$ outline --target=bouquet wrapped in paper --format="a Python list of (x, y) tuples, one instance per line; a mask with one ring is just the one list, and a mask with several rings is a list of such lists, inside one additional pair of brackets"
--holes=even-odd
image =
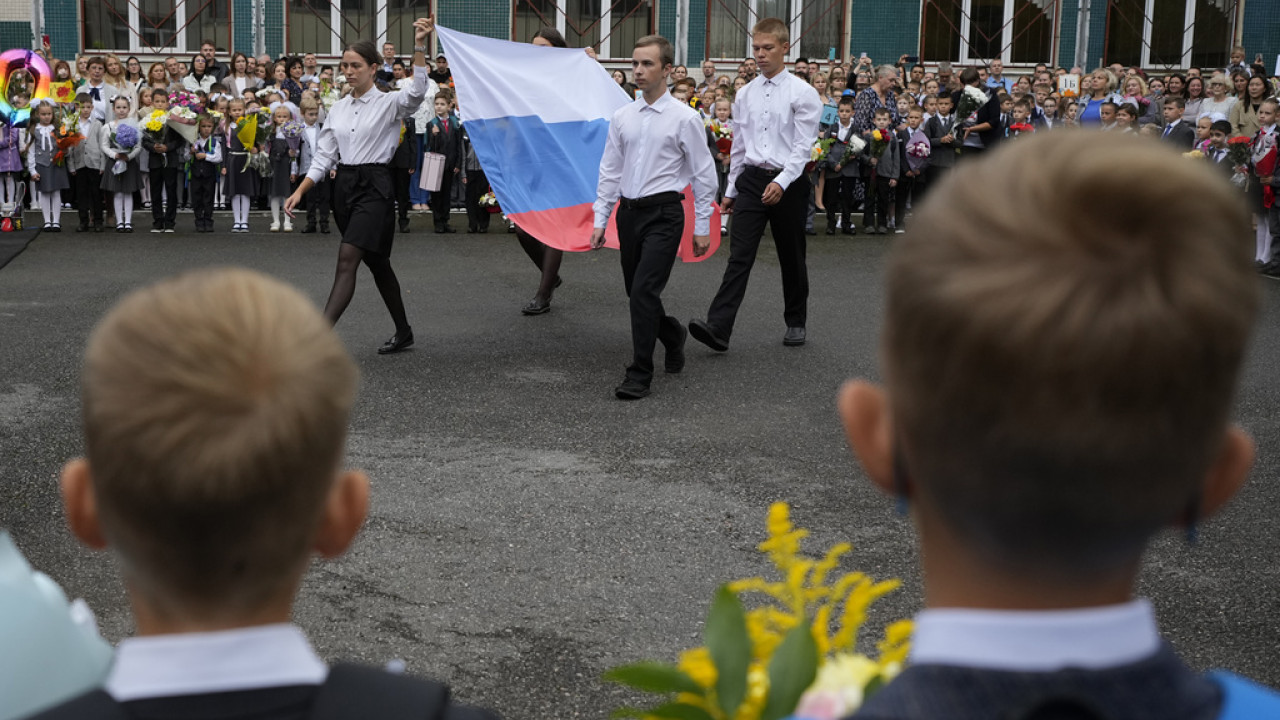
[(966, 86), (961, 93), (956, 110), (956, 117), (967, 125), (973, 125), (976, 121), (976, 113), (985, 105), (988, 100), (987, 94), (979, 88), (974, 86)]
[(723, 123), (713, 118), (708, 125), (715, 139), (717, 151), (727, 155), (731, 152), (733, 137), (733, 133), (731, 125), (727, 123)]
[(64, 165), (67, 151), (84, 140), (84, 135), (79, 132), (79, 114), (78, 109), (63, 111), (61, 120), (54, 132), (54, 138), (58, 149), (53, 158), (55, 165)]
[[(613, 716), (710, 720), (780, 720), (787, 717), (808, 720), (837, 720), (855, 712), (866, 698), (899, 673), (908, 651), (912, 625), (909, 620), (890, 623), (874, 657), (857, 652), (857, 639), (871, 604), (900, 585), (899, 580), (876, 581), (861, 572), (836, 573), (841, 557), (852, 549), (847, 543), (836, 544), (820, 558), (801, 555), (800, 542), (808, 533), (791, 525), (787, 503), (776, 503), (769, 508), (768, 539), (757, 547), (771, 559), (779, 579), (749, 578), (724, 585), (716, 592), (704, 629), (705, 645), (683, 652), (675, 665), (645, 661), (612, 669), (606, 679), (664, 697), (660, 704), (649, 709), (623, 708)], [(746, 610), (739, 596), (746, 593), (763, 595), (765, 600)]]
[[(128, 124), (120, 124), (112, 133), (110, 139), (111, 147), (126, 153), (136, 147), (140, 139), (139, 131), (135, 126)], [(126, 161), (117, 159), (112, 165), (112, 173), (116, 175), (124, 173), (127, 169)]]
[(1252, 153), (1252, 138), (1242, 136), (1229, 139), (1227, 146), (1227, 158), (1231, 165), (1235, 169), (1231, 181), (1238, 187), (1244, 188), (1248, 182), (1248, 175), (1247, 170), (1241, 170), (1248, 167)]
[(183, 90), (171, 91), (168, 97), (171, 110), (175, 108), (184, 108), (196, 115), (200, 114), (204, 108), (198, 96), (190, 92)]
[(194, 143), (198, 135), (198, 115), (188, 107), (180, 106), (173, 106), (169, 111), (166, 124), (177, 132), (188, 143)]
[[(289, 146), (291, 155), (295, 157), (299, 149), (305, 125), (296, 120), (291, 120), (280, 128)], [(401, 141), (403, 138), (403, 125), (402, 123), (401, 136)]]
[(910, 136), (906, 146), (907, 165), (910, 170), (917, 173), (924, 169), (929, 163), (932, 151), (931, 145), (926, 135), (921, 130), (917, 129)]
[(806, 165), (805, 172), (811, 172), (816, 168), (822, 166), (826, 161), (829, 155), (830, 146), (834, 143), (834, 138), (826, 138), (815, 141), (811, 149), (811, 155), (810, 160)]

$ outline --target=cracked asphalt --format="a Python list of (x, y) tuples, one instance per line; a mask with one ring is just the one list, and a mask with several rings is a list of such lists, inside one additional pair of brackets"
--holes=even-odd
[[(852, 376), (876, 378), (883, 258), (893, 238), (810, 237), (811, 302), (808, 345), (783, 348), (780, 278), (771, 246), (763, 245), (730, 352), (719, 356), (692, 342), (684, 374), (657, 377), (650, 398), (627, 404), (611, 397), (630, 355), (629, 325), (616, 252), (567, 255), (551, 313), (536, 318), (519, 315), (538, 281), (535, 270), (508, 234), (438, 236), (427, 232), (430, 218), (418, 215), (411, 234), (398, 235), (393, 255), (418, 343), (411, 352), (385, 358), (373, 351), (393, 330), (367, 272), (338, 330), (360, 365), (363, 387), (352, 420), (347, 462), (370, 472), (374, 489), (370, 519), (347, 557), (313, 565), (298, 599), (296, 616), (325, 658), (379, 663), (402, 659), (411, 671), (447, 680), (461, 699), (495, 708), (511, 719), (600, 717), (635, 697), (598, 679), (614, 664), (645, 658), (673, 660), (680, 649), (699, 643), (703, 615), (716, 584), (767, 569), (754, 547), (763, 538), (766, 507), (788, 499), (814, 553), (844, 539), (856, 546), (845, 567), (904, 579), (903, 588), (880, 603), (868, 626), (877, 635), (886, 620), (914, 613), (922, 599), (917, 553), (909, 527), (869, 485), (846, 447), (832, 402), (839, 384)], [(132, 632), (124, 594), (109, 558), (80, 549), (65, 529), (55, 483), (61, 464), (81, 452), (77, 391), (79, 361), (87, 334), (104, 311), (129, 288), (194, 267), (243, 265), (282, 277), (322, 304), (331, 283), (337, 235), (190, 233), (190, 215), (180, 215), (177, 235), (44, 235), (0, 273), (0, 519), (31, 562), (95, 609), (104, 635), (113, 642)], [(1251, 483), (1221, 517), (1205, 524), (1194, 548), (1170, 533), (1150, 550), (1140, 590), (1154, 601), (1166, 636), (1196, 668), (1224, 667), (1280, 687), (1280, 585), (1276, 530), (1280, 388), (1274, 368), (1280, 353), (1280, 283), (1263, 280), (1264, 310), (1244, 377), (1236, 414), (1260, 445)], [(664, 297), (668, 312), (684, 319), (704, 314), (728, 256), (724, 248), (706, 263), (677, 266)]]

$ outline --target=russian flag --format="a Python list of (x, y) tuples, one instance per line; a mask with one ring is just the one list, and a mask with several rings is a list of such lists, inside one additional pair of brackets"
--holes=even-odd
[[(436, 25), (449, 64), (458, 96), (460, 115), (479, 160), (505, 214), (519, 226), (546, 245), (568, 251), (588, 251), (600, 164), (613, 113), (632, 100), (599, 63), (580, 49), (556, 48), (498, 40), (458, 32)], [(692, 262), (692, 191), (686, 190), (686, 236), (679, 255)], [(712, 251), (698, 261), (710, 256), (719, 244), (719, 215), (712, 218)], [(607, 245), (617, 248), (616, 230), (611, 216)]]

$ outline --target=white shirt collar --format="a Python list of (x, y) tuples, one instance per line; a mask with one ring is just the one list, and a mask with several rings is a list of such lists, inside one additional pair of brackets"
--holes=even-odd
[(785, 67), (771, 78), (761, 75), (760, 77), (764, 79), (764, 83), (769, 84), (781, 84), (784, 80), (786, 76), (791, 74)]
[(316, 654), (300, 629), (290, 624), (276, 624), (227, 631), (138, 637), (124, 640), (118, 646), (114, 664), (103, 687), (116, 700), (122, 702), (146, 698), (212, 693), (272, 687), (322, 684), (327, 676), (328, 668)]
[(651, 104), (644, 99), (642, 94), (639, 99), (641, 103), (641, 110), (651, 110), (659, 113), (663, 112), (668, 102), (679, 102), (668, 92), (664, 92), (660, 97)]
[(1033, 611), (1001, 611), (947, 608), (924, 610), (916, 616), (910, 664), (935, 664), (1010, 671), (1049, 672), (1067, 668), (1101, 669), (1130, 664), (1154, 655), (1162, 645), (1152, 607), (1146, 599), (1139, 599), (1125, 604), (1073, 610)]

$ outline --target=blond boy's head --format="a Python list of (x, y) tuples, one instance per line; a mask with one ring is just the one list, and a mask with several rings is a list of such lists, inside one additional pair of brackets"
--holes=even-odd
[[(357, 370), (336, 334), (308, 299), (290, 286), (255, 272), (232, 269), (189, 273), (133, 292), (108, 313), (91, 336), (86, 354), (82, 388), (87, 464), (72, 463), (64, 475), (64, 495), (72, 528), (90, 543), (115, 547), (132, 595), (181, 612), (235, 615), (291, 595), (317, 538), (343, 454), (347, 424), (357, 385)], [(85, 524), (85, 492), (91, 493), (89, 524)]]
[(1134, 568), (1145, 544), (1157, 530), (1211, 512), (1226, 499), (1206, 481), (1230, 445), (1232, 480), (1242, 480), (1253, 453), (1247, 438), (1232, 444), (1228, 413), (1259, 300), (1250, 255), (1248, 211), (1229, 184), (1153, 142), (1126, 137), (1049, 134), (1018, 143), (976, 163), (938, 187), (918, 213), (912, 233), (896, 245), (889, 264), (883, 359), (888, 399), (884, 435), (893, 439), (880, 473), (973, 552), (1006, 571), (1070, 578)]

